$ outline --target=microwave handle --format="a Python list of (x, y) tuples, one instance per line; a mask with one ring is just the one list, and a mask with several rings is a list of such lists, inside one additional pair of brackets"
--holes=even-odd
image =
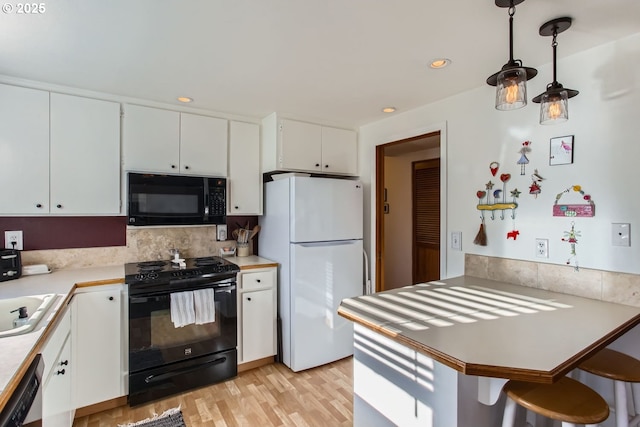
[(210, 204), (209, 199), (209, 194), (208, 190), (205, 194), (204, 201), (205, 202), (204, 209), (204, 215), (207, 216), (209, 215), (209, 208)]

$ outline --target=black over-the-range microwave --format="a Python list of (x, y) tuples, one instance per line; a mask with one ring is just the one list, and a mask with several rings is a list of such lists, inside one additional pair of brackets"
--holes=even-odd
[(128, 224), (137, 226), (156, 225), (186, 225), (209, 224), (226, 224), (226, 178), (219, 178), (138, 173), (128, 172)]

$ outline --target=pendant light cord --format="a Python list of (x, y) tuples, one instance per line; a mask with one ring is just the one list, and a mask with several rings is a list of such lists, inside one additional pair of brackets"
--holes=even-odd
[(556, 76), (557, 62), (557, 33), (557, 29), (554, 29), (553, 34), (552, 44), (553, 54), (553, 81), (552, 85), (555, 86), (558, 84)]
[(511, 5), (508, 10), (509, 18), (509, 51), (510, 57), (509, 64), (514, 64), (515, 62), (513, 56), (513, 21), (513, 17), (515, 13), (515, 6), (513, 5), (513, 1), (511, 1)]

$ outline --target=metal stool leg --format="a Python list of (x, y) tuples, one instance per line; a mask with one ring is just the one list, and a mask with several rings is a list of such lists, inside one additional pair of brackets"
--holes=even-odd
[(517, 405), (515, 401), (507, 397), (505, 404), (505, 408), (503, 416), (503, 420), (502, 427), (514, 427), (516, 412)]
[(615, 409), (616, 413), (616, 427), (629, 427), (629, 422), (627, 402), (626, 386), (625, 382), (616, 380), (614, 383)]

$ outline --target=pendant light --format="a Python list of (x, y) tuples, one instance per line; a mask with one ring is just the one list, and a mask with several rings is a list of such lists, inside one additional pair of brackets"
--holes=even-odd
[(509, 20), (509, 61), (504, 65), (500, 71), (494, 74), (487, 79), (487, 85), (496, 86), (496, 95), (495, 108), (499, 110), (512, 110), (522, 108), (527, 104), (526, 85), (526, 81), (531, 79), (537, 75), (537, 69), (522, 66), (522, 60), (513, 60), (513, 17), (515, 13), (515, 6), (525, 0), (494, 0), (497, 7), (508, 8)]
[(553, 82), (547, 85), (546, 91), (532, 99), (533, 102), (541, 104), (540, 111), (540, 124), (554, 124), (568, 120), (568, 99), (576, 96), (579, 92), (575, 90), (565, 88), (556, 80), (557, 40), (556, 42), (557, 34), (561, 33), (571, 26), (572, 19), (568, 17), (561, 17), (547, 22), (540, 27), (539, 32), (540, 36), (553, 36), (552, 42), (553, 54)]

